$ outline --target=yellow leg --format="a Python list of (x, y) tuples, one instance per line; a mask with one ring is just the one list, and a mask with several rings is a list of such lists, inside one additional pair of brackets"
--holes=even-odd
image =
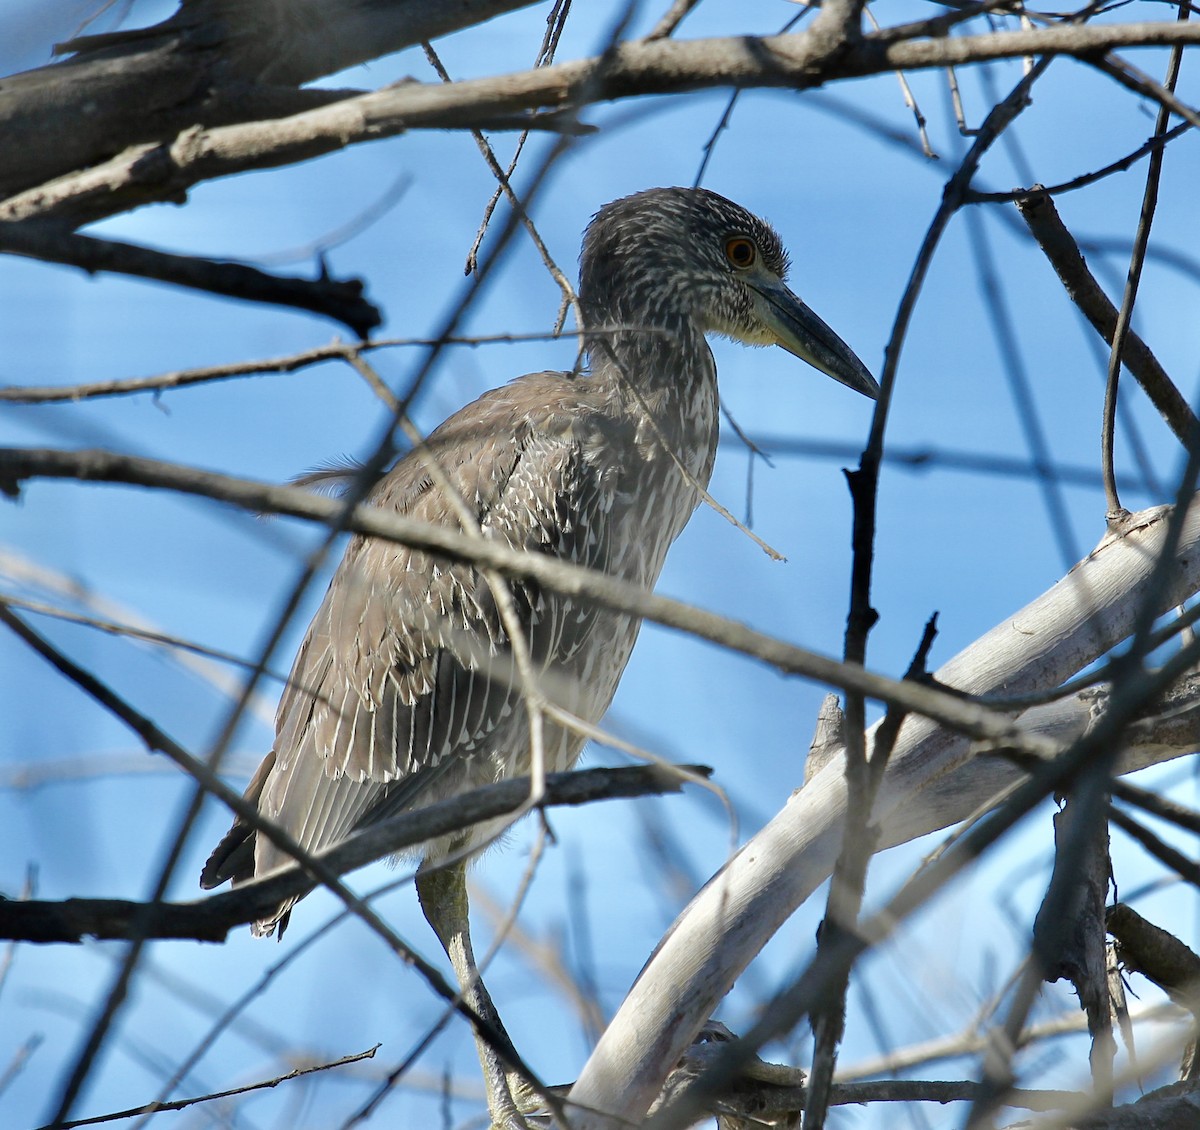
[[(462, 999), (491, 1029), (511, 1052), (512, 1045), (476, 964), (469, 933), (469, 915), (464, 864), (460, 862), (432, 870), (421, 869), (416, 876), (416, 886), (422, 909), (452, 964)], [(488, 1093), (489, 1111), (494, 1127), (504, 1130), (529, 1130), (513, 1097), (533, 1099), (530, 1089), (520, 1074), (510, 1068), (490, 1041), (475, 1030), (474, 1035), (478, 1055)]]

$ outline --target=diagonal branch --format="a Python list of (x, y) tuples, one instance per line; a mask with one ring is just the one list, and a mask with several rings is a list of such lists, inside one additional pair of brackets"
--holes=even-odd
[(315, 279), (277, 276), (247, 264), (165, 252), (114, 240), (104, 240), (71, 232), (58, 224), (28, 223), (0, 223), (0, 251), (80, 268), (90, 274), (110, 272), (163, 282), (240, 300), (292, 307), (325, 316), (344, 324), (359, 338), (364, 338), (383, 321), (378, 308), (363, 296), (363, 283), (356, 279), (339, 281), (323, 275)]
[[(1117, 323), (1117, 310), (1088, 268), (1075, 241), (1063, 223), (1049, 193), (1037, 185), (1028, 196), (1017, 201), (1018, 208), (1029, 229), (1065, 287), (1069, 296), (1106, 343), (1111, 346)], [(1186, 450), (1195, 445), (1200, 437), (1200, 424), (1190, 406), (1143, 339), (1130, 329), (1124, 341), (1122, 360)]]
[[(610, 575), (535, 553), (514, 550), (498, 542), (474, 537), (360, 503), (347, 514), (342, 503), (295, 487), (274, 486), (175, 464), (106, 452), (0, 448), (0, 491), (16, 497), (20, 482), (35, 476), (158, 487), (233, 504), (256, 513), (277, 513), (326, 524), (340, 522), (340, 529), (384, 538), (451, 559), (493, 568), (506, 576), (529, 579), (553, 590), (668, 626), (750, 656), (782, 670), (905, 708), (977, 740), (1004, 743), (1035, 756), (1049, 755), (1055, 748), (1030, 737), (1001, 712), (931, 686), (890, 678), (788, 643), (711, 612), (649, 592)], [(1133, 515), (1122, 536), (1106, 539), (1089, 560), (1112, 557), (1106, 550), (1157, 542), (1171, 508), (1162, 507)], [(1200, 559), (1183, 556), (1184, 563), (1170, 587), (1177, 603), (1200, 586)], [(1182, 555), (1200, 541), (1200, 508), (1190, 511)], [(1105, 602), (1123, 593), (1127, 572), (1106, 581)], [(1094, 613), (1101, 618), (1111, 613), (1106, 602)], [(1067, 583), (1067, 594), (1078, 591)]]
[[(316, 856), (330, 875), (342, 875), (435, 838), (518, 812), (529, 798), (529, 778), (514, 778), (412, 811), (407, 811), (363, 829)], [(229, 891), (185, 902), (158, 904), (146, 937), (222, 942), (231, 929), (257, 919), (285, 900), (304, 896), (314, 888), (314, 881), (298, 866), (292, 866)], [(130, 938), (147, 904), (123, 899), (73, 898), (58, 901), (0, 900), (0, 938), (39, 943), (80, 942), (85, 938), (114, 939)], [(610, 799), (621, 799), (680, 791), (688, 776), (709, 776), (707, 766), (639, 766), (548, 774), (542, 806), (574, 806)]]
[(129, 1118), (139, 1115), (150, 1115), (167, 1111), (177, 1111), (202, 1103), (224, 1099), (266, 1088), (273, 1088), (284, 1082), (373, 1058), (380, 1044), (361, 1052), (343, 1057), (330, 1062), (295, 1068), (285, 1074), (271, 1079), (218, 1092), (176, 1100), (162, 1100), (99, 1116), (57, 1122), (51, 1125), (40, 1127), (39, 1130), (71, 1130)]
[[(608, 1116), (579, 1115), (578, 1130), (593, 1130), (640, 1118), (683, 1051), (745, 966), (786, 919), (828, 876), (841, 842), (848, 804), (842, 758), (835, 757), (711, 880), (675, 922), (615, 1016), (573, 1088), (571, 1100)], [(1191, 553), (1180, 546), (1171, 584), (1160, 586), (1155, 576), (1157, 559), (1168, 536), (1167, 522), (1156, 522), (1154, 532), (1139, 521), (1116, 537), (1109, 536), (1051, 590), (1004, 620), (935, 673), (938, 682), (977, 695), (1054, 686), (1113, 647), (1135, 629), (1140, 604), (1151, 589), (1159, 613), (1179, 603), (1184, 591), (1200, 589), (1200, 562), (1184, 566)], [(881, 846), (899, 843), (966, 818), (980, 807), (994, 805), (996, 792), (1021, 779), (1022, 772), (925, 719), (910, 718), (902, 728), (873, 813), (881, 828)], [(1019, 721), (1028, 741), (1032, 731), (1058, 750), (1086, 725), (1091, 711), (1084, 709), (1060, 730), (1062, 703), (1030, 711)], [(1121, 771), (1164, 755), (1162, 745), (1138, 746), (1130, 734), (1132, 759), (1122, 763)], [(830, 950), (832, 962), (850, 958), (856, 937)], [(1190, 524), (1200, 537), (1200, 511)]]

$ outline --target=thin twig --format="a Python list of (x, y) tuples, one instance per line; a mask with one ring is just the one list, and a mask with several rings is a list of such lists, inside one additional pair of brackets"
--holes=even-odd
[(282, 1083), (315, 1073), (329, 1070), (373, 1058), (381, 1044), (377, 1044), (362, 1052), (346, 1056), (332, 1062), (294, 1069), (281, 1076), (223, 1091), (182, 1099), (166, 1101), (157, 1101), (140, 1106), (93, 1117), (62, 1122), (55, 1122), (39, 1128), (39, 1130), (73, 1130), (78, 1127), (90, 1126), (138, 1116), (185, 1109), (190, 1106), (275, 1087)]
[[(905, 105), (909, 108), (913, 115), (917, 128), (922, 150), (925, 156), (931, 159), (938, 159), (938, 154), (933, 150), (928, 136), (926, 119), (921, 111), (907, 78), (902, 70), (895, 71)], [(870, 7), (864, 7), (864, 13), (875, 32), (880, 32), (880, 26), (873, 12)]]
[[(566, 308), (570, 306), (575, 312), (577, 325), (582, 329), (582, 316), (575, 291), (570, 282), (554, 260), (524, 205), (512, 187), (509, 176), (501, 166), (489, 142), (479, 129), (471, 129), (471, 134), (490, 171), (529, 235), (547, 270), (562, 293), (562, 307), (554, 329), (561, 330)], [(432, 45), (427, 42), (422, 45), (427, 59), (443, 82), (450, 85), (453, 81)], [(468, 259), (468, 269), (466, 273), (470, 274), (475, 261), (474, 248)]]
[[(974, 1020), (969, 1026), (954, 1034), (925, 1041), (841, 1068), (837, 1077), (837, 1082), (847, 1082), (872, 1076), (896, 1073), (976, 1054), (985, 1051), (990, 1035), (980, 1031)], [(1077, 1011), (1070, 1011), (1031, 1026), (1021, 1032), (1019, 1038), (1020, 1047), (1027, 1048), (1048, 1041), (1075, 1035), (1086, 1030), (1087, 1019)], [(1132, 1015), (1135, 1021), (1166, 1020), (1178, 1019), (1179, 1013), (1172, 1007), (1159, 1004), (1145, 1006)]]
[[(569, 13), (571, 0), (556, 0), (547, 18), (547, 28), (534, 64), (535, 68), (547, 66), (552, 63)], [(497, 186), (484, 209), (482, 218), (466, 259), (464, 273), (470, 275), (476, 270), (479, 250), (495, 209), (504, 193), (503, 182)], [(518, 136), (505, 178), (511, 179), (530, 135), (530, 131), (522, 131)], [(564, 311), (560, 311), (556, 332), (561, 330), (562, 315)]]
[[(1165, 149), (1159, 146), (1150, 155), (1144, 193), (1126, 280), (1126, 286), (1113, 334), (1104, 405), (1101, 450), (1107, 507), (1106, 519), (1110, 524), (1120, 519), (1126, 513), (1119, 501), (1114, 463), (1114, 440), (1116, 409), (1123, 350), (1136, 299), (1157, 200)], [(1174, 93), (1182, 57), (1182, 47), (1176, 46), (1171, 52), (1163, 86), (1169, 95)], [(1170, 110), (1161, 102), (1156, 118), (1155, 136), (1165, 136), (1169, 126)], [(1187, 22), (1190, 13), (1188, 3), (1179, 3), (1177, 22)], [(1193, 431), (1188, 438), (1194, 440), (1195, 435)]]
[[(331, 360), (347, 360), (352, 356), (383, 348), (410, 347), (430, 348), (463, 345), (474, 347), (492, 344), (514, 344), (555, 341), (562, 337), (583, 338), (583, 331), (565, 331), (561, 333), (546, 332), (522, 334), (446, 335), (433, 338), (386, 338), (347, 343), (338, 341), (279, 357), (178, 370), (143, 378), (126, 378), (63, 386), (0, 386), (0, 402), (20, 404), (39, 404), (76, 401), (148, 392), (157, 394), (179, 388), (240, 377), (292, 372)], [(661, 329), (653, 327), (617, 327), (588, 331), (588, 337), (627, 332), (662, 333)]]
[[(741, 93), (740, 89), (736, 89), (730, 94), (719, 119), (710, 135), (702, 147), (702, 156), (691, 187), (696, 188), (701, 185), (715, 151), (716, 145), (720, 137), (729, 127), (733, 113)], [(818, 8), (815, 4), (805, 3), (800, 12), (785, 22), (778, 34), (787, 34), (805, 17)], [(676, 0), (671, 12), (680, 7), (680, 0)], [(652, 32), (647, 40), (659, 38)], [(671, 13), (663, 19), (663, 24), (667, 23)], [(668, 36), (673, 28), (663, 34)]]
[(1153, 136), (1136, 149), (1115, 161), (1095, 171), (1049, 186), (1035, 185), (1031, 188), (1018, 188), (1003, 192), (974, 190), (969, 191), (967, 198), (970, 203), (1021, 203), (1035, 199), (1043, 194), (1052, 197), (1079, 190), (1115, 174), (1126, 171), (1143, 158), (1174, 140), (1193, 127), (1193, 123), (1185, 121), (1178, 124), (1164, 134)]
[[(833, 870), (818, 948), (832, 946), (840, 933), (854, 933), (861, 913), (868, 868), (878, 842), (878, 830), (872, 819), (875, 798), (907, 711), (893, 707), (888, 710), (876, 736), (870, 759), (858, 765), (851, 764), (853, 742), (846, 741), (847, 814), (841, 847)], [(846, 998), (849, 988), (848, 969), (846, 978), (827, 983), (825, 995), (813, 1011), (814, 1050), (805, 1106), (805, 1125), (813, 1130), (823, 1130), (829, 1107), (838, 1046), (844, 1033)], [(927, 677), (929, 653), (936, 635), (936, 614), (927, 624), (904, 679), (920, 681)]]
[(682, 21), (698, 4), (701, 0), (672, 0), (671, 6), (645, 38), (648, 41), (667, 38), (672, 35)]

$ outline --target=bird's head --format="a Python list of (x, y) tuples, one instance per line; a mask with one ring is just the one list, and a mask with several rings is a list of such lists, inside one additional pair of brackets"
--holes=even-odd
[(854, 390), (874, 399), (880, 390), (872, 375), (842, 339), (785, 285), (789, 259), (776, 232), (769, 225), (728, 199), (705, 189), (661, 188), (648, 190), (610, 203), (598, 212), (586, 231), (581, 258), (580, 298), (587, 324), (672, 329), (685, 319), (703, 330), (756, 346), (777, 345)]

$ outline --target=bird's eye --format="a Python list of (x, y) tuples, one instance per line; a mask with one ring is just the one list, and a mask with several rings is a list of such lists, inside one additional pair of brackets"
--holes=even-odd
[(746, 269), (753, 265), (757, 256), (757, 249), (755, 245), (750, 239), (743, 237), (732, 237), (725, 243), (725, 252), (728, 259), (734, 266), (740, 269)]

